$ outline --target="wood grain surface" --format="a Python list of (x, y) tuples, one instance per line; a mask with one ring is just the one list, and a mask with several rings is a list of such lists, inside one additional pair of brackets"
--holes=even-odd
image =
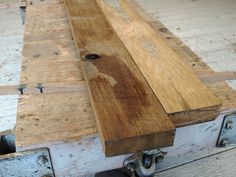
[[(108, 156), (131, 152), (142, 149), (150, 149), (150, 148), (167, 146), (173, 144), (174, 131), (174, 127), (168, 116), (143, 76), (134, 62), (123, 44), (109, 25), (97, 4), (94, 0), (73, 0), (71, 1), (65, 1), (65, 3), (71, 23), (74, 37), (80, 56), (82, 60), (81, 64), (88, 86), (91, 98), (91, 103), (94, 109), (98, 129), (101, 137), (106, 155)], [(85, 59), (88, 54), (95, 54), (99, 56), (97, 59), (91, 60)]]
[[(70, 141), (76, 141), (82, 137), (97, 134), (94, 118), (90, 104), (86, 85), (79, 67), (79, 60), (77, 57), (64, 5), (63, 3), (54, 3), (46, 4), (44, 2), (37, 4), (27, 6), (26, 23), (24, 34), (24, 45), (22, 53), (22, 66), (20, 83), (23, 88), (23, 95), (19, 95), (17, 115), (17, 121), (15, 133), (16, 135), (16, 145), (18, 148), (35, 144), (46, 143), (52, 143), (56, 141), (61, 140), (65, 142)], [(11, 86), (11, 92), (14, 92), (18, 86)], [(41, 86), (43, 93), (40, 93), (38, 86)], [(4, 87), (1, 92), (7, 92)]]
[(129, 1), (116, 1), (116, 2), (108, 0), (97, 0), (98, 3), (114, 30), (122, 41), (142, 73), (157, 96), (165, 110), (169, 114), (180, 113), (183, 117), (189, 112), (197, 110), (201, 111), (201, 109), (206, 110), (217, 110), (221, 104), (220, 100), (215, 96), (213, 92), (202, 83), (191, 70), (154, 30), (133, 10), (132, 5)]

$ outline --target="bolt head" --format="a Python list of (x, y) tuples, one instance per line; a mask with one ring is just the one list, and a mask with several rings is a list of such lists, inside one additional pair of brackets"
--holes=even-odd
[(233, 122), (234, 121), (230, 120), (226, 122), (225, 127), (227, 129), (232, 129), (233, 127)]
[(229, 142), (230, 141), (226, 138), (224, 139), (222, 139), (220, 143), (220, 147), (225, 147)]

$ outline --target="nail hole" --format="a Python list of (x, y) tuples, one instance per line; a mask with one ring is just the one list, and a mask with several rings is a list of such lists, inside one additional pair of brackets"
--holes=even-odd
[(165, 33), (169, 30), (166, 28), (159, 28), (159, 32), (160, 31), (164, 33)]

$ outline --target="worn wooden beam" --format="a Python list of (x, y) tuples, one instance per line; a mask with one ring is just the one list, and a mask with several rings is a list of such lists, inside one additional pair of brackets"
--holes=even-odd
[(131, 152), (144, 149), (150, 149), (156, 147), (162, 147), (172, 145), (174, 136), (174, 127), (160, 103), (132, 59), (125, 47), (106, 20), (102, 12), (94, 0), (74, 0), (65, 2), (66, 7), (71, 24), (74, 37), (80, 56), (82, 60), (81, 64), (87, 83), (91, 99), (91, 103), (94, 109), (98, 128), (103, 144), (106, 156), (108, 156)]
[(181, 125), (187, 125), (189, 120), (194, 119), (188, 117), (193, 117), (197, 118), (202, 117), (206, 119), (213, 116), (217, 117), (218, 110), (221, 104), (220, 100), (213, 94), (213, 92), (202, 83), (191, 70), (181, 59), (153, 29), (143, 20), (139, 14), (135, 12), (130, 1), (116, 1), (116, 2), (108, 0), (96, 0), (111, 25), (128, 50), (132, 57), (161, 103), (167, 113), (174, 119), (180, 119)]

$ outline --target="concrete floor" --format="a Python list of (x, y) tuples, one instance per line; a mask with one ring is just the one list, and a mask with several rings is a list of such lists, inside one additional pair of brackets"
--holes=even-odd
[[(19, 83), (20, 72), (21, 64), (21, 54), (23, 39), (23, 31), (24, 27), (22, 23), (18, 5), (16, 1), (10, 0), (12, 1), (6, 0), (1, 0), (0, 3), (0, 86), (13, 85), (18, 85)], [(8, 95), (4, 96), (0, 96), (0, 133), (14, 129), (16, 122), (16, 115), (18, 96), (16, 95)]]

